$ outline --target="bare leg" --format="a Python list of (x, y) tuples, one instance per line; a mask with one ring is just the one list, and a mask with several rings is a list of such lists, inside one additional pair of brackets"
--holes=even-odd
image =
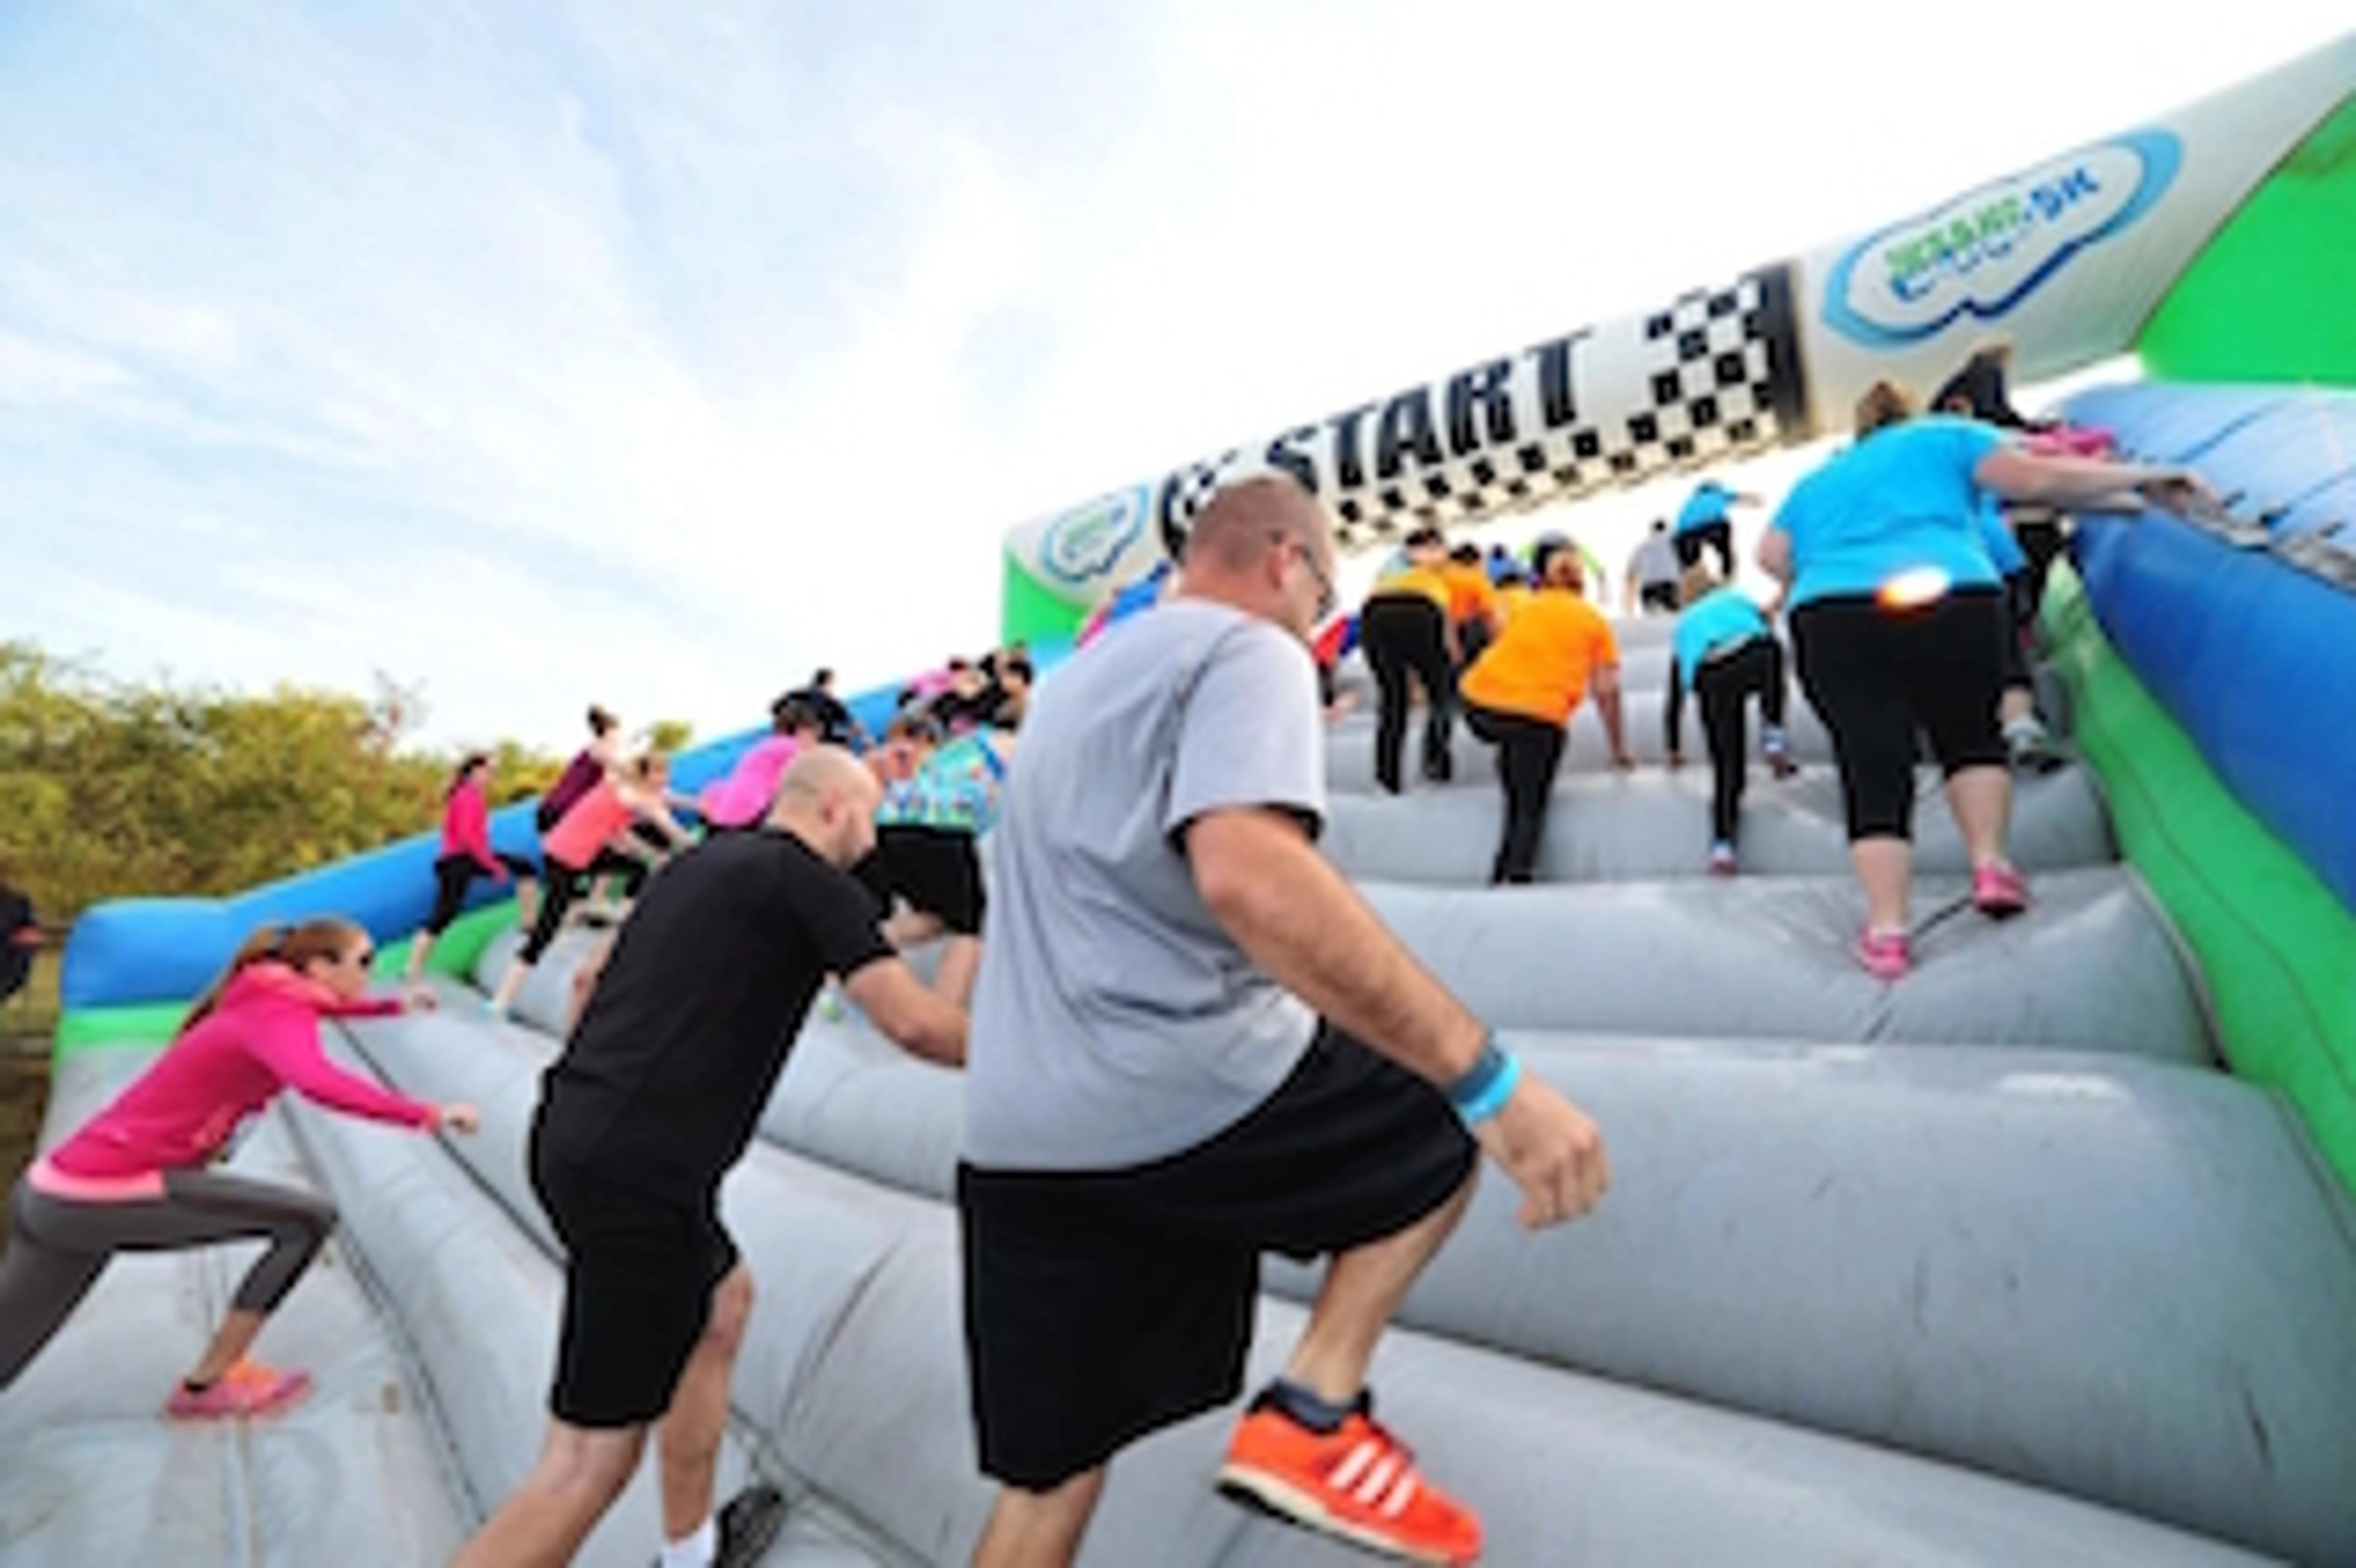
[(266, 1319), (262, 1312), (240, 1308), (230, 1311), (200, 1360), (187, 1376), (189, 1381), (201, 1384), (216, 1381), (245, 1356)]
[(421, 929), (412, 938), (404, 979), (405, 987), (413, 990), (420, 986), (427, 962), (435, 942), (435, 934)]
[(541, 895), (540, 882), (534, 878), (525, 877), (518, 879), (516, 895), (517, 924), (527, 932), (536, 921)]
[(1041, 1493), (1003, 1486), (972, 1558), (972, 1568), (1063, 1568), (1076, 1558), (1083, 1533), (1101, 1493), (1107, 1471), (1101, 1467), (1066, 1480), (1051, 1491)]
[(1285, 1377), (1333, 1403), (1345, 1403), (1356, 1398), (1364, 1387), (1371, 1354), (1407, 1291), (1454, 1228), (1468, 1204), (1476, 1184), (1471, 1174), (1448, 1200), (1406, 1230), (1336, 1256), (1331, 1264), (1301, 1339), (1287, 1367)]
[(451, 1568), (564, 1568), (626, 1484), (638, 1461), (646, 1435), (643, 1426), (609, 1430), (584, 1429), (552, 1419), (540, 1465), (452, 1561)]
[(566, 1019), (567, 1035), (576, 1027), (612, 953), (613, 938), (609, 936), (575, 971), (571, 980)]
[(730, 1377), (752, 1305), (753, 1277), (741, 1263), (714, 1287), (711, 1313), (704, 1331), (683, 1371), (669, 1404), (657, 1429), (665, 1537), (680, 1541), (697, 1531), (712, 1513), (716, 1459), (728, 1418)]
[(510, 962), (498, 982), (489, 1004), (493, 1009), (502, 1014), (509, 1012), (519, 993), (529, 977), (532, 966), (518, 959)]
[(2008, 770), (2000, 767), (1975, 767), (1960, 770), (1948, 778), (1945, 785), (1952, 811), (1958, 825), (1972, 865), (1976, 868), (2001, 863), (2005, 859), (2012, 779)]
[(969, 1008), (981, 955), (981, 944), (979, 938), (960, 935), (948, 938), (933, 987), (938, 996), (961, 1009)]
[(1909, 927), (1909, 889), (1911, 880), (1912, 844), (1906, 839), (1885, 836), (1852, 840), (1850, 847), (1856, 874), (1866, 897), (1869, 931), (1878, 934), (1904, 933)]
[(905, 948), (931, 939), (943, 930), (943, 923), (937, 916), (924, 912), (904, 907), (894, 912), (880, 928), (886, 941), (898, 948)]
[(2033, 690), (2023, 687), (2008, 687), (2002, 692), (1999, 708), (1999, 724), (2010, 725), (2023, 720), (2035, 718)]

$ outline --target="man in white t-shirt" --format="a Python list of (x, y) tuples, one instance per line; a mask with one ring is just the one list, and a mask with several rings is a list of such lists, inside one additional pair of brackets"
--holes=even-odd
[(1655, 519), (1646, 537), (1631, 557), (1626, 571), (1623, 600), (1636, 613), (1676, 613), (1679, 607), (1677, 585), (1681, 571), (1676, 546), (1665, 519)]
[(1373, 1414), (1364, 1378), (1376, 1339), (1469, 1200), (1477, 1146), (1525, 1190), (1524, 1223), (1547, 1226), (1586, 1212), (1609, 1181), (1600, 1135), (1586, 1116), (1499, 1049), (1491, 1032), (1414, 961), (1312, 846), (1324, 809), (1323, 737), (1308, 637), (1332, 605), (1332, 540), (1323, 507), (1289, 478), (1269, 475), (1222, 491), (1194, 523), (1179, 595), (1073, 662), (1038, 692), (993, 842), (991, 924), (976, 994), (960, 1193), (969, 1371), (982, 1467), (1003, 1489), (974, 1559), (984, 1568), (1066, 1563), (1076, 1553), (1112, 1455), (1133, 1440), (1237, 1397), (1248, 1349), (1262, 1251), (1334, 1259), (1298, 1349), (1237, 1428), (1220, 1483), (1298, 1521), (1429, 1561), (1467, 1561), (1481, 1546), (1478, 1518), (1429, 1483)]

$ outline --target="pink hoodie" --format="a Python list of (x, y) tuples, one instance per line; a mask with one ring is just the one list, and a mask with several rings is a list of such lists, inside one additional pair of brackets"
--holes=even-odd
[(134, 1083), (47, 1157), (47, 1164), (68, 1178), (116, 1179), (201, 1166), (222, 1146), (239, 1123), (288, 1088), (334, 1110), (423, 1129), (438, 1122), (437, 1108), (383, 1090), (340, 1070), (324, 1055), (318, 1027), (319, 1017), (387, 1017), (402, 1011), (402, 1003), (387, 997), (346, 1001), (282, 963), (265, 961), (250, 965), (231, 979), (217, 1008), (167, 1048)]
[(455, 786), (447, 797), (440, 849), (440, 857), (466, 856), (495, 880), (504, 879), (507, 871), (492, 852), (488, 833), (487, 805), (482, 789), (468, 781)]

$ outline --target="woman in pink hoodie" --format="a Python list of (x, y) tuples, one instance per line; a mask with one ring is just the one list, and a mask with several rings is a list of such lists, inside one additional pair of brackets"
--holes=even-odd
[(336, 1221), (333, 1205), (313, 1193), (208, 1169), (240, 1124), (287, 1088), (333, 1110), (423, 1130), (475, 1131), (478, 1114), (464, 1103), (436, 1107), (389, 1093), (333, 1065), (321, 1048), (320, 1017), (386, 1017), (404, 1010), (402, 1001), (366, 998), (373, 951), (366, 931), (339, 918), (258, 931), (195, 1007), (174, 1042), (113, 1102), (36, 1162), (15, 1186), (10, 1242), (0, 1262), (0, 1392), (4, 1392), (64, 1322), (117, 1251), (166, 1251), (260, 1237), (271, 1243), (237, 1288), (224, 1324), (166, 1405), (172, 1416), (198, 1418), (254, 1414), (288, 1404), (309, 1387), (307, 1373), (274, 1371), (243, 1359), (260, 1328), (317, 1253)]
[(424, 925), (412, 939), (405, 978), (412, 993), (419, 987), (433, 945), (459, 914), (472, 881), (485, 876), (502, 888), (513, 880), (517, 887), (518, 922), (528, 929), (535, 919), (538, 869), (530, 859), (493, 850), (488, 831), (488, 788), (494, 767), (489, 754), (477, 752), (462, 758), (445, 795), (445, 811), (439, 854), (434, 865), (436, 886), (435, 901)]

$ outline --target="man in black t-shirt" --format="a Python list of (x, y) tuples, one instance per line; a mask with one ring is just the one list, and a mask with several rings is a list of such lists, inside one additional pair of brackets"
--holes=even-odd
[(648, 1424), (659, 1424), (667, 1563), (732, 1565), (755, 1562), (782, 1519), (784, 1501), (769, 1488), (752, 1488), (712, 1520), (713, 1466), (727, 1417), (729, 1370), (751, 1305), (752, 1281), (717, 1213), (720, 1181), (746, 1148), (813, 998), (830, 972), (884, 1033), (920, 1057), (959, 1065), (965, 1050), (966, 1015), (939, 999), (896, 957), (877, 929), (878, 905), (844, 869), (873, 849), (880, 784), (847, 751), (822, 745), (794, 761), (761, 830), (717, 837), (681, 856), (648, 881), (562, 1053), (547, 1072), (529, 1151), (532, 1182), (567, 1252), (566, 1296), (546, 1445), (539, 1467), (455, 1561), (469, 1566), (568, 1561), (637, 1468)]

